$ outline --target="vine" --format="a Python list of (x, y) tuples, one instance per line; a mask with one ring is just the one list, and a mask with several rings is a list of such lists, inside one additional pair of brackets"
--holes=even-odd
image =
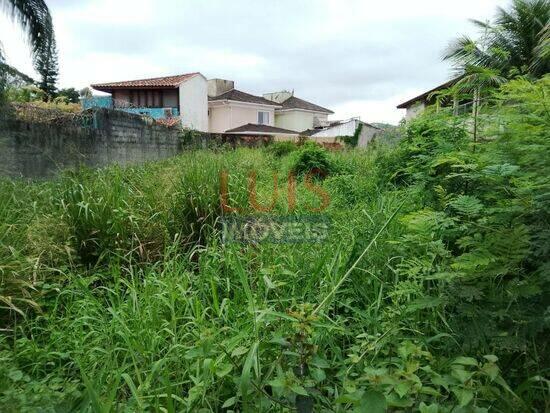
[(346, 146), (352, 147), (356, 147), (363, 127), (363, 123), (359, 123), (358, 127), (356, 129), (354, 134), (352, 135), (341, 136), (337, 138), (346, 144)]

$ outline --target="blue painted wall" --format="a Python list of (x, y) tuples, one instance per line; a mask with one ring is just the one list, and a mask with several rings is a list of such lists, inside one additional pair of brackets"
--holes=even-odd
[[(113, 109), (113, 101), (112, 97), (108, 96), (96, 96), (96, 97), (81, 99), (82, 110), (93, 108), (104, 108)], [(149, 116), (155, 119), (161, 119), (167, 117), (164, 108), (117, 108), (115, 109), (131, 113), (145, 115)], [(171, 117), (179, 116), (179, 112), (178, 108), (171, 108), (172, 110)]]
[(97, 96), (90, 98), (85, 98), (81, 99), (81, 104), (83, 110), (89, 109), (94, 107), (105, 108), (113, 108), (113, 102), (112, 97), (108, 96)]
[[(163, 108), (121, 108), (117, 110), (122, 110), (126, 112), (131, 113), (146, 115), (150, 116), (155, 119), (159, 119), (166, 118), (165, 109)], [(172, 117), (179, 116), (179, 112), (177, 108), (172, 108)]]

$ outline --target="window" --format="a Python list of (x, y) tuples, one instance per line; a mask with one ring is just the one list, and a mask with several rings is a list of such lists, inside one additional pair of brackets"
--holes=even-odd
[(269, 124), (269, 112), (258, 112), (258, 124), (267, 125)]

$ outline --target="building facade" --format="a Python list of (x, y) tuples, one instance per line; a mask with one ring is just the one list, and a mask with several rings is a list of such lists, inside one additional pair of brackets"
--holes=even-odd
[[(111, 94), (110, 101), (103, 99), (102, 106), (150, 116), (156, 119), (179, 117), (182, 127), (205, 132), (208, 132), (208, 119), (207, 80), (202, 74), (197, 72), (182, 75), (127, 81), (92, 84), (93, 89)], [(83, 102), (84, 107), (89, 103)]]
[(244, 125), (251, 124), (271, 126), (275, 126), (275, 110), (279, 105), (260, 96), (252, 95), (234, 88), (234, 82), (222, 79), (212, 79), (208, 81), (208, 107), (209, 129), (210, 133), (217, 133), (221, 134)]
[(295, 97), (293, 92), (284, 91), (263, 94), (263, 97), (280, 105), (275, 111), (275, 126), (282, 128), (301, 132), (310, 129), (326, 125), (328, 122), (328, 115), (335, 113), (330, 110), (299, 98)]

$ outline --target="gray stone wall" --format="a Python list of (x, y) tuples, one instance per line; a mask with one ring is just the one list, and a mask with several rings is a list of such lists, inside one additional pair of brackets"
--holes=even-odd
[(4, 110), (0, 116), (0, 176), (32, 178), (46, 178), (56, 175), (60, 170), (74, 168), (80, 165), (99, 167), (115, 163), (123, 165), (161, 159), (175, 155), (183, 149), (179, 129), (164, 127), (140, 116), (123, 112), (101, 109), (83, 116), (77, 115), (42, 122), (30, 116), (14, 116), (13, 112), (7, 114)]
[(120, 144), (145, 144), (175, 146), (180, 146), (179, 135), (180, 131), (176, 128), (169, 128), (155, 123), (152, 119), (129, 113), (104, 109), (100, 109), (94, 112), (94, 123), (93, 127), (98, 133), (98, 139)]
[(152, 119), (116, 110), (96, 109), (77, 114), (70, 114), (37, 108), (27, 105), (20, 105), (4, 110), (0, 110), (0, 177), (4, 176), (30, 178), (49, 178), (66, 169), (76, 168), (82, 165), (93, 167), (100, 167), (112, 164), (127, 165), (162, 159), (176, 155), (184, 150), (242, 146), (255, 147), (265, 146), (271, 142), (271, 138), (212, 134), (197, 132), (184, 133), (178, 128), (169, 128), (155, 123)]

